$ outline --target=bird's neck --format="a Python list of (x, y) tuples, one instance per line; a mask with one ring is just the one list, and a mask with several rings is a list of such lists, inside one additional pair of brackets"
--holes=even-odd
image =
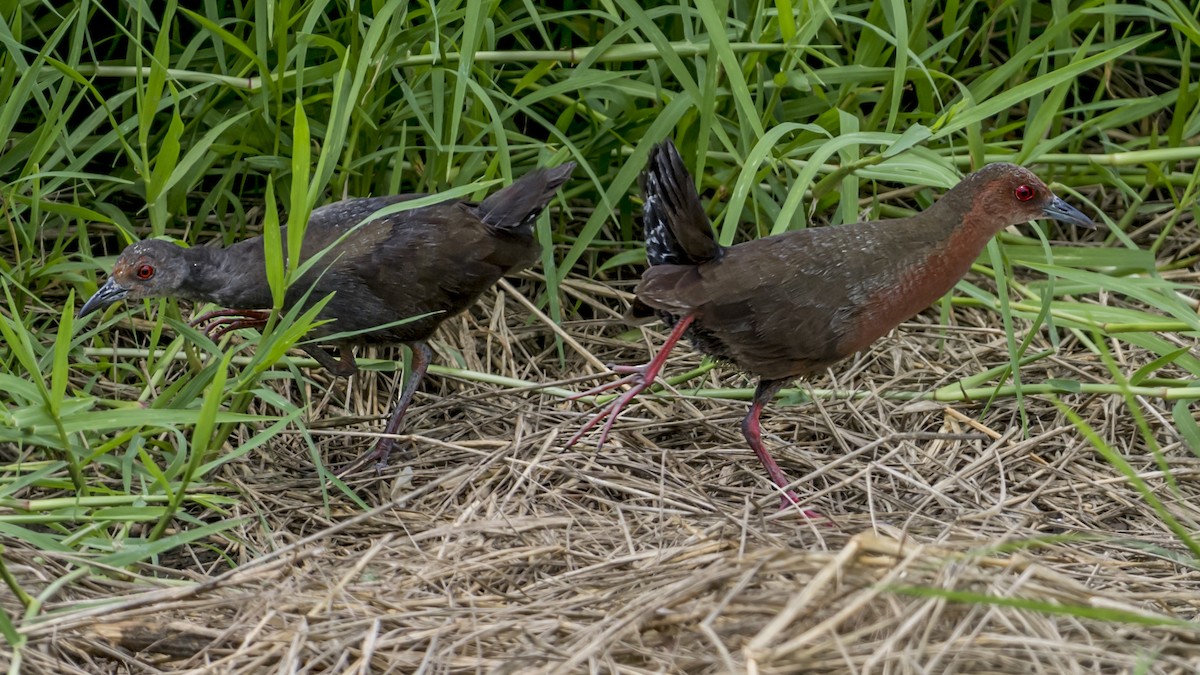
[(934, 258), (944, 258), (958, 263), (955, 278), (961, 277), (978, 257), (989, 241), (1009, 224), (1011, 218), (971, 191), (965, 191), (961, 194), (951, 192), (925, 212), (931, 215), (926, 219), (940, 227), (940, 244), (931, 253)]
[(897, 256), (892, 272), (880, 276), (880, 283), (874, 289), (867, 323), (857, 334), (858, 342), (853, 345), (854, 350), (863, 348), (895, 326), (920, 312), (949, 292), (968, 271), (993, 235), (1003, 227), (1003, 223), (985, 212), (951, 208), (955, 204), (947, 204), (938, 209), (938, 204), (925, 211), (920, 219), (910, 219), (895, 230), (895, 249), (911, 251), (908, 256)]
[(908, 251), (893, 258), (893, 267), (887, 272), (879, 275), (871, 291), (861, 323), (839, 347), (847, 352), (863, 349), (897, 325), (924, 310), (951, 290), (968, 271), (990, 239), (1007, 225), (1006, 217), (995, 209), (989, 209), (970, 192), (960, 190), (949, 193), (919, 216), (907, 219), (890, 231), (886, 242), (897, 251)]
[(905, 307), (904, 311), (920, 311), (949, 291), (968, 271), (992, 237), (1006, 226), (1005, 216), (983, 206), (977, 200), (949, 201), (943, 199), (925, 212), (920, 227), (932, 229), (930, 245), (925, 246), (922, 259), (909, 266), (898, 283), (908, 288), (913, 307)]
[(231, 309), (263, 309), (273, 306), (270, 291), (266, 278), (261, 239), (255, 238), (224, 248), (196, 246), (185, 250), (185, 259), (189, 267), (186, 284), (180, 290), (179, 296), (194, 302), (209, 302)]
[(944, 238), (945, 248), (953, 254), (965, 254), (973, 250), (976, 257), (989, 240), (1007, 226), (1012, 218), (1003, 209), (993, 204), (977, 185), (965, 181), (944, 195), (921, 215), (924, 221), (935, 224)]

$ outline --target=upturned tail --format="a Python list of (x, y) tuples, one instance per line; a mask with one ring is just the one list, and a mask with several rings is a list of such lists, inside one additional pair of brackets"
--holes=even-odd
[(672, 141), (668, 140), (652, 148), (646, 168), (641, 176), (640, 183), (644, 197), (643, 220), (645, 244), (648, 264), (652, 266), (667, 264), (682, 265), (695, 265), (712, 260), (721, 255), (722, 249), (714, 238), (711, 223), (705, 213), (692, 179)]
[(477, 215), (491, 228), (503, 230), (520, 229), (530, 227), (552, 198), (556, 191), (570, 176), (576, 166), (574, 162), (568, 162), (556, 167), (531, 171), (509, 185), (486, 197), (476, 208)]

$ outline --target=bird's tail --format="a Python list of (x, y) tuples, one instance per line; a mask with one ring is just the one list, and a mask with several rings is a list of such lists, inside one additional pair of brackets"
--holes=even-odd
[(643, 221), (647, 260), (650, 265), (674, 264), (679, 265), (698, 264), (717, 258), (722, 250), (714, 237), (711, 224), (703, 208), (691, 177), (673, 143), (669, 139), (653, 148), (640, 182), (644, 198)]
[(556, 191), (570, 176), (576, 166), (574, 162), (568, 162), (556, 167), (531, 171), (509, 185), (486, 197), (476, 208), (479, 217), (490, 227), (505, 230), (530, 226), (547, 205)]

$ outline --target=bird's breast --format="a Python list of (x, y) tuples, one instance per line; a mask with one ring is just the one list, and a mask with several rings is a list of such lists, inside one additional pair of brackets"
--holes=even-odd
[(838, 346), (841, 353), (847, 355), (864, 349), (902, 323), (912, 318), (944, 296), (966, 274), (977, 255), (952, 255), (936, 248), (923, 258), (883, 276), (865, 292), (859, 304), (860, 308), (851, 324), (853, 328), (845, 332)]

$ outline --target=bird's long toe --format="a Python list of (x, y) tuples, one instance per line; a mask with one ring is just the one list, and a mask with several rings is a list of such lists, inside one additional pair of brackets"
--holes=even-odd
[(270, 312), (266, 310), (233, 310), (226, 309), (210, 311), (194, 318), (189, 322), (189, 326), (200, 329), (210, 340), (219, 341), (226, 333), (243, 328), (260, 328), (266, 325)]
[(639, 374), (627, 375), (616, 380), (605, 383), (591, 388), (585, 391), (568, 396), (566, 400), (573, 401), (599, 395), (628, 384), (635, 384), (638, 379)]
[(355, 473), (367, 466), (373, 465), (377, 474), (382, 474), (387, 467), (392, 453), (396, 446), (395, 438), (381, 438), (371, 450), (361, 455), (335, 474), (339, 479)]
[(260, 323), (254, 320), (236, 319), (222, 319), (214, 322), (207, 326), (204, 331), (205, 335), (215, 342), (220, 340), (223, 336), (232, 331), (244, 328), (248, 328), (261, 327)]
[(367, 456), (368, 461), (373, 460), (376, 472), (382, 474), (386, 469), (388, 465), (390, 457), (395, 446), (395, 440), (386, 438), (380, 440), (376, 446)]
[(781, 505), (780, 509), (783, 511), (798, 508), (803, 516), (810, 519), (828, 519), (818, 512), (800, 507), (800, 499), (796, 492), (788, 490), (781, 498)]
[[(590, 418), (580, 428), (564, 445), (564, 449), (570, 448), (580, 440), (589, 431), (597, 425), (601, 421), (612, 416), (612, 410), (616, 402), (616, 400), (608, 404), (602, 409)], [(604, 438), (607, 436), (607, 429), (611, 427), (612, 421), (611, 419), (605, 425), (606, 432), (602, 435), (600, 443), (602, 446)]]
[(563, 448), (569, 448), (579, 441), (586, 433), (604, 421), (598, 442), (598, 447), (602, 447), (609, 435), (614, 424), (629, 402), (652, 384), (656, 372), (651, 372), (651, 363), (638, 366), (612, 366), (613, 372), (624, 372), (629, 374), (614, 381), (603, 384), (571, 397), (567, 400), (574, 400), (600, 394), (629, 384), (629, 389), (607, 404), (587, 421), (565, 444)]

